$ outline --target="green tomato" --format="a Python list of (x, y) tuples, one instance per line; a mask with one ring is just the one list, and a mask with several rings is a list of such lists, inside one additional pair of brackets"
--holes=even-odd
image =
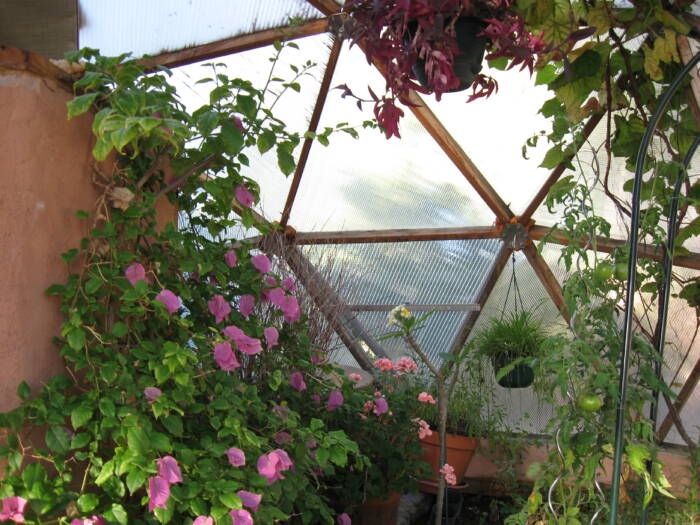
[(622, 262), (616, 264), (614, 268), (614, 272), (615, 278), (621, 281), (626, 281), (629, 275), (628, 268), (628, 264)]
[(612, 278), (614, 272), (614, 268), (612, 264), (605, 262), (599, 264), (596, 268), (594, 273), (596, 277), (601, 281), (606, 281)]
[(588, 412), (594, 412), (598, 411), (602, 407), (603, 403), (601, 399), (596, 395), (585, 395), (580, 398), (578, 403), (580, 408)]

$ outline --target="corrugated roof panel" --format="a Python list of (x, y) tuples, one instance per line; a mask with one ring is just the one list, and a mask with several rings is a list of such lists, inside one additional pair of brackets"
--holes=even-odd
[[(370, 229), (486, 225), (493, 224), (494, 216), (475, 191), (408, 109), (401, 123), (401, 139), (386, 140), (378, 130), (359, 130), (360, 139), (356, 140), (342, 133), (332, 137), (330, 147), (313, 146), (289, 222), (299, 231)], [(380, 93), (385, 82), (376, 69), (368, 65), (364, 54), (356, 47), (344, 47), (331, 86), (348, 83), (359, 96), (367, 96), (367, 83)], [(331, 90), (321, 120), (321, 128), (343, 122), (358, 126), (372, 115), (371, 104), (364, 104), (364, 111), (359, 111), (352, 99), (342, 98), (340, 90)]]
[(321, 13), (304, 0), (268, 0), (253, 2), (242, 0), (150, 0), (146, 2), (139, 0), (121, 0), (114, 2), (80, 0), (79, 4), (81, 19), (79, 38), (79, 46), (98, 48), (106, 56), (130, 52), (137, 56), (190, 47), (260, 30), (288, 25), (290, 17), (306, 20), (321, 17)]

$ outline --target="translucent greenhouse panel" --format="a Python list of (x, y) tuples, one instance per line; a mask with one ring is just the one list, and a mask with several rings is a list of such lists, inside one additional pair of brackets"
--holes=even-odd
[(542, 130), (549, 132), (551, 125), (539, 112), (540, 106), (552, 96), (544, 86), (534, 86), (534, 80), (527, 71), (502, 71), (488, 69), (487, 73), (497, 79), (499, 86), (498, 92), (488, 98), (466, 103), (470, 90), (454, 93), (445, 94), (438, 103), (433, 95), (423, 97), (432, 110), (495, 189), (516, 215), (523, 212), (549, 175), (550, 170), (538, 167), (549, 147), (545, 138), (541, 136), (536, 147), (527, 149), (525, 159), (522, 149), (528, 139)]
[[(329, 53), (330, 36), (325, 34), (308, 37), (295, 42), (300, 49), (284, 48), (272, 74), (270, 58), (276, 53), (272, 45), (216, 59), (217, 69), (234, 78), (238, 76), (253, 83), (256, 88), (264, 89), (269, 76), (281, 77), (287, 82), (293, 80), (296, 75), (291, 66), (300, 67), (307, 61), (314, 65), (298, 79), (300, 90), (286, 89), (282, 92), (281, 82), (270, 83), (269, 105), (275, 101), (275, 93), (282, 93), (274, 109), (275, 116), (285, 123), (290, 131), (297, 131), (302, 135), (308, 128), (309, 119), (317, 97)], [(255, 180), (260, 186), (260, 201), (255, 207), (270, 221), (279, 221), (291, 181), (291, 176), (287, 177), (279, 170), (275, 149), (261, 155), (255, 147), (245, 151), (251, 165), (242, 167), (241, 173)], [(174, 69), (172, 80), (177, 87), (183, 102), (190, 112), (208, 103), (210, 90), (215, 86), (211, 83), (196, 84), (199, 79), (213, 76), (210, 60)], [(301, 145), (294, 151), (298, 158)]]
[[(291, 215), (290, 224), (300, 231), (435, 227), (485, 225), (493, 224), (495, 216), (409, 110), (404, 108), (405, 116), (401, 121), (401, 139), (386, 139), (378, 130), (360, 129), (358, 141), (342, 133), (331, 137), (327, 149), (314, 143)], [(331, 85), (347, 84), (360, 96), (367, 96), (367, 83), (378, 93), (384, 88), (384, 81), (376, 70), (368, 65), (364, 55), (356, 46), (350, 49), (344, 47)], [(331, 90), (322, 115), (320, 128), (334, 126), (340, 122), (348, 122), (361, 128), (362, 121), (372, 117), (371, 104), (364, 104), (364, 111), (359, 111), (351, 98), (342, 99), (340, 90)]]
[(130, 51), (136, 56), (147, 54), (155, 55), (161, 52), (175, 50), (216, 41), (242, 34), (288, 25), (290, 17), (304, 20), (321, 17), (321, 13), (304, 0), (269, 0), (254, 2), (223, 0), (123, 0), (115, 2), (79, 0), (81, 23), (79, 33), (79, 46), (100, 49), (103, 55), (117, 55)]

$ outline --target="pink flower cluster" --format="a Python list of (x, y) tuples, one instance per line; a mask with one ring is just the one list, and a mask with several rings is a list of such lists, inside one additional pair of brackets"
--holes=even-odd
[(170, 496), (170, 485), (181, 482), (183, 480), (179, 466), (176, 460), (171, 456), (166, 456), (157, 460), (158, 472), (157, 476), (149, 478), (149, 503), (148, 508), (150, 512), (157, 508), (167, 509), (167, 502)]
[(233, 325), (230, 325), (223, 329), (223, 334), (233, 340), (236, 345), (238, 350), (248, 355), (255, 355), (262, 352), (262, 346), (260, 340), (246, 335), (241, 329)]
[(284, 289), (280, 287), (274, 287), (263, 292), (265, 300), (269, 300), (272, 304), (282, 311), (285, 321), (291, 324), (300, 320), (301, 313), (297, 298), (295, 296), (286, 294)]
[(420, 402), (432, 404), (436, 404), (436, 400), (429, 394), (426, 392), (421, 392), (418, 396), (417, 398)]
[(446, 483), (450, 485), (456, 485), (457, 481), (456, 476), (454, 472), (454, 468), (449, 464), (445, 463), (439, 472), (443, 474), (445, 478)]
[(397, 375), (401, 375), (405, 373), (414, 372), (418, 370), (416, 363), (407, 357), (404, 357), (395, 363), (387, 358), (381, 358), (376, 360), (373, 365), (383, 371), (395, 371)]
[(269, 485), (280, 479), (285, 479), (281, 472), (288, 470), (293, 467), (293, 463), (285, 451), (280, 449), (276, 449), (269, 453), (259, 457), (257, 463), (257, 469), (259, 474), (267, 479)]
[(16, 523), (24, 523), (24, 513), (25, 507), (28, 501), (22, 497), (16, 496), (11, 497), (7, 497), (2, 500), (2, 510), (0, 513), (0, 521), (12, 521)]
[(433, 433), (430, 428), (427, 422), (419, 418), (413, 418), (412, 421), (419, 425), (418, 434), (420, 440), (424, 438), (432, 435)]

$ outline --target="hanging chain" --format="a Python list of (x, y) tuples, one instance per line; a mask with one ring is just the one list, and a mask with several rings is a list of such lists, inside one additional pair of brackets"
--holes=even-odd
[(513, 290), (513, 297), (514, 311), (517, 316), (518, 312), (518, 307), (520, 307), (520, 311), (525, 311), (524, 304), (517, 280), (516, 273), (516, 267), (515, 253), (514, 250), (511, 254), (512, 271), (501, 314), (501, 320), (503, 320), (508, 305), (508, 301), (510, 297), (511, 290)]

